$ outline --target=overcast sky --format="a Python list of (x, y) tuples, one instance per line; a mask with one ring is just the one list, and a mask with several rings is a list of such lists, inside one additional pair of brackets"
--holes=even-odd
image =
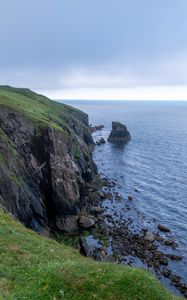
[(43, 93), (53, 98), (64, 99), (173, 99), (187, 99), (187, 0), (41, 0), (0, 0), (0, 84), (7, 84), (22, 87), (27, 87)]

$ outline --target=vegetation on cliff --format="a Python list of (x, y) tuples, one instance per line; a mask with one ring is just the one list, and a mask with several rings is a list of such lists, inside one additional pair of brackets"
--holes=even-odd
[(19, 300), (23, 299), (34, 300), (56, 300), (60, 299), (73, 300), (90, 300), (95, 299), (100, 300), (104, 299), (109, 300), (167, 300), (182, 299), (174, 296), (169, 292), (149, 273), (142, 270), (132, 268), (113, 264), (101, 263), (95, 262), (82, 256), (75, 250), (69, 247), (38, 235), (17, 222), (9, 215), (0, 210), (0, 253), (1, 257), (0, 264), (0, 299), (10, 299)]
[(15, 112), (20, 112), (24, 114), (28, 118), (35, 122), (35, 125), (44, 126), (49, 125), (60, 130), (63, 130), (64, 125), (66, 128), (69, 123), (75, 119), (78, 123), (82, 121), (86, 126), (88, 121), (88, 116), (79, 110), (71, 107), (70, 106), (52, 101), (46, 97), (38, 94), (28, 89), (15, 88), (8, 86), (0, 86), (0, 106), (9, 108)]

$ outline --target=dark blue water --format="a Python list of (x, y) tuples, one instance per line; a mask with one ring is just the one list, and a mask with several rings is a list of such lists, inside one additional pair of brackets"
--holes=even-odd
[[(90, 121), (93, 125), (104, 124), (105, 128), (100, 132), (96, 132), (94, 138), (99, 139), (101, 134), (106, 140), (110, 132), (112, 120), (119, 121), (126, 124), (131, 134), (132, 138), (130, 142), (124, 147), (117, 147), (107, 143), (100, 147), (96, 147), (94, 157), (100, 172), (109, 177), (116, 178), (120, 184), (123, 196), (127, 198), (128, 194), (136, 195), (136, 200), (132, 203), (136, 209), (149, 218), (154, 218), (155, 221), (169, 226), (179, 245), (180, 250), (184, 256), (183, 264), (176, 264), (176, 270), (182, 275), (184, 279), (187, 279), (187, 239), (187, 102), (148, 102), (138, 101), (134, 102), (126, 101), (67, 101), (65, 102), (88, 113)], [(134, 189), (138, 189), (140, 193), (135, 194)]]

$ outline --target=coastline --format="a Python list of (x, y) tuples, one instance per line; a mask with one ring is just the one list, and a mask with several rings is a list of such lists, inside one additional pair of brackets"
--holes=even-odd
[[(132, 227), (134, 218), (137, 225), (138, 216), (133, 213), (133, 217), (128, 214), (133, 211), (130, 204), (134, 202), (134, 197), (130, 194), (127, 200), (128, 204), (123, 205), (123, 198), (119, 191), (120, 187), (117, 179), (107, 178), (98, 174), (93, 152), (95, 144), (92, 138), (87, 114), (68, 106), (58, 104), (29, 90), (6, 87), (1, 87), (1, 153), (1, 189), (0, 204), (3, 208), (27, 227), (46, 237), (51, 237), (64, 244), (72, 239), (82, 254), (100, 261), (132, 265), (137, 258), (150, 268), (159, 278), (160, 265), (167, 266), (169, 259), (181, 260), (181, 256), (167, 257), (154, 243), (163, 242), (158, 235), (143, 230), (141, 222), (137, 233)], [(177, 288), (185, 295), (186, 287), (180, 278), (165, 268), (165, 277), (170, 278)], [(119, 212), (114, 206), (121, 203)], [(32, 98), (32, 106), (28, 111), (28, 105)], [(103, 143), (95, 143), (99, 147)], [(175, 245), (169, 241), (170, 247)], [(140, 269), (134, 272), (142, 272)], [(111, 265), (107, 268), (116, 267)]]
[[(96, 197), (96, 191), (92, 192), (94, 200), (87, 205), (87, 214), (93, 216), (96, 223), (94, 228), (90, 229), (89, 233), (85, 238), (84, 234), (80, 239), (80, 252), (85, 255), (99, 261), (110, 262), (138, 267), (148, 270), (154, 274), (160, 281), (176, 293), (180, 292), (183, 296), (187, 298), (187, 284), (181, 279), (180, 275), (175, 273), (168, 265), (172, 261), (178, 262), (183, 259), (179, 251), (178, 253), (177, 245), (171, 233), (163, 234), (158, 231), (146, 230), (144, 224), (141, 228), (136, 222), (136, 218), (129, 217), (128, 213), (131, 209), (128, 203), (122, 212), (123, 216), (115, 211), (115, 203), (121, 201), (122, 197), (115, 189), (117, 182), (116, 180), (109, 180), (103, 177), (102, 182), (104, 183), (103, 187), (98, 193), (98, 197)], [(138, 218), (142, 217), (138, 211), (133, 215), (137, 214)], [(124, 210), (125, 214), (125, 219), (124, 216)]]
[[(172, 264), (177, 264), (182, 261), (183, 257), (172, 233), (173, 232), (163, 232), (158, 229), (158, 225), (154, 220), (147, 220), (145, 216), (131, 207), (131, 203), (135, 201), (133, 196), (126, 200), (125, 207), (123, 201), (125, 200), (120, 193), (120, 186), (116, 179), (109, 179), (100, 174), (101, 176), (102, 188), (98, 191), (93, 191), (93, 201), (90, 202), (87, 208), (87, 214), (93, 214), (96, 221), (95, 229), (92, 229), (87, 237), (81, 237), (80, 242), (82, 254), (100, 261), (105, 261), (128, 265), (135, 267), (139, 267), (150, 271), (166, 286), (177, 294), (181, 294), (187, 298), (187, 285), (179, 273), (174, 270)], [(120, 202), (123, 202), (120, 211), (115, 209), (116, 203), (119, 207)], [(135, 190), (136, 197), (138, 197), (139, 190)], [(102, 147), (99, 143), (96, 147)]]

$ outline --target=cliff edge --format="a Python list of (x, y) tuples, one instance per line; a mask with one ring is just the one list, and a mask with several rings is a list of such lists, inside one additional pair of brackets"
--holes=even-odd
[(39, 95), (27, 89), (19, 89), (6, 86), (0, 86), (0, 205), (13, 214), (18, 219), (28, 227), (38, 232), (43, 232), (48, 231), (50, 227), (55, 227), (63, 231), (66, 222), (67, 216), (74, 216), (79, 214), (81, 208), (84, 204), (84, 200), (85, 190), (90, 188), (97, 175), (96, 167), (92, 159), (92, 152), (94, 144), (91, 135), (91, 131), (88, 122), (88, 116), (84, 113), (67, 105), (61, 104), (53, 101), (41, 95)]

